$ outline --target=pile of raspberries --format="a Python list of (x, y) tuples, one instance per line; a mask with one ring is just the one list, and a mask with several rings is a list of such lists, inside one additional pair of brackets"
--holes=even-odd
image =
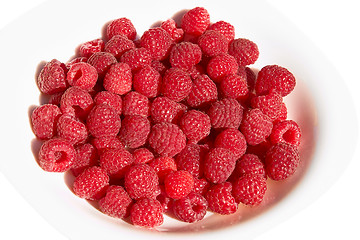
[(77, 50), (77, 56), (66, 64), (54, 59), (44, 65), (37, 79), (37, 84), (42, 94), (48, 97), (48, 102), (36, 108), (31, 115), (32, 130), (38, 139), (43, 141), (37, 159), (40, 167), (47, 172), (70, 172), (74, 175), (73, 192), (79, 197), (94, 202), (100, 211), (114, 218), (125, 219), (137, 226), (153, 228), (163, 223), (165, 213), (189, 224), (203, 219), (208, 211), (222, 215), (236, 213), (239, 204), (253, 206), (261, 204), (267, 189), (267, 181), (280, 181), (292, 176), (299, 164), (300, 128), (294, 120), (287, 120), (287, 110), (283, 100), (295, 87), (296, 81), (292, 73), (279, 65), (267, 65), (258, 72), (248, 67), (259, 58), (258, 46), (248, 39), (240, 38), (235, 39), (235, 29), (230, 23), (223, 21), (211, 23), (208, 11), (200, 6), (185, 12), (178, 27), (173, 19), (163, 21), (159, 26), (147, 30), (139, 38), (132, 22), (126, 18), (115, 19), (106, 26), (106, 36), (80, 44)]

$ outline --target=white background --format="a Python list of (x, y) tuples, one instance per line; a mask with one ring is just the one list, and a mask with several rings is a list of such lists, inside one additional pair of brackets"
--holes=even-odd
[[(270, 2), (304, 32), (323, 52), (329, 58), (348, 86), (355, 103), (358, 116), (360, 108), (360, 96), (359, 92), (360, 72), (360, 17), (358, 13), (360, 9), (356, 0), (330, 1), (302, 0), (300, 1), (272, 0)], [(275, 239), (279, 240), (316, 239), (360, 239), (359, 225), (360, 207), (360, 185), (359, 175), (360, 167), (360, 149), (359, 144), (350, 164), (344, 173), (334, 186), (311, 205), (291, 218), (256, 239), (262, 240)], [(41, 240), (45, 239), (60, 240), (66, 239), (43, 219), (20, 195), (0, 172), (0, 239), (34, 239)], [(20, 0), (4, 1), (0, 0), (0, 29), (27, 11), (40, 4), (45, 0)]]

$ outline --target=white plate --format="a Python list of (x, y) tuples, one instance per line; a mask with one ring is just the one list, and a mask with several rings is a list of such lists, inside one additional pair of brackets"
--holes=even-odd
[[(40, 214), (66, 236), (72, 239), (98, 239), (106, 234), (107, 238), (123, 236), (130, 236), (134, 239), (182, 238), (191, 236), (192, 239), (216, 239), (226, 234), (227, 238), (253, 237), (289, 217), (313, 201), (331, 186), (350, 161), (356, 140), (356, 121), (350, 98), (340, 77), (331, 65), (309, 40), (266, 2), (243, 2), (241, 8), (248, 10), (240, 11), (223, 1), (221, 6), (214, 3), (185, 1), (170, 3), (166, 1), (138, 1), (134, 2), (104, 1), (100, 4), (89, 1), (63, 1), (60, 3), (48, 2), (38, 7), (7, 27), (0, 35), (2, 43), (0, 47), (3, 89), (7, 89), (0, 95), (4, 113), (1, 125), (3, 155), (0, 168), (18, 190)], [(280, 202), (261, 214), (246, 221), (243, 213), (225, 217), (210, 217), (203, 223), (188, 225), (174, 223), (165, 225), (161, 230), (170, 230), (168, 233), (151, 232), (133, 227), (121, 221), (110, 219), (97, 211), (83, 200), (75, 197), (66, 187), (63, 174), (46, 173), (39, 168), (33, 157), (34, 137), (29, 126), (28, 113), (32, 105), (39, 105), (39, 94), (34, 78), (38, 64), (55, 58), (65, 62), (74, 54), (74, 50), (78, 44), (101, 36), (102, 26), (110, 20), (121, 17), (127, 17), (131, 19), (140, 34), (154, 23), (171, 17), (182, 9), (188, 9), (197, 6), (205, 6), (210, 13), (212, 21), (225, 20), (235, 25), (237, 37), (246, 37), (257, 43), (260, 49), (260, 57), (255, 67), (259, 68), (268, 64), (277, 64), (287, 67), (295, 74), (299, 83), (291, 97), (286, 99), (290, 110), (290, 117), (298, 121), (305, 131), (306, 140), (302, 151), (304, 171), (298, 171), (289, 185), (293, 186)], [(347, 124), (339, 128), (338, 124), (342, 117), (347, 115)], [(215, 231), (202, 231), (204, 226)], [(338, 141), (345, 138), (349, 141)], [(199, 233), (189, 235), (195, 231)]]

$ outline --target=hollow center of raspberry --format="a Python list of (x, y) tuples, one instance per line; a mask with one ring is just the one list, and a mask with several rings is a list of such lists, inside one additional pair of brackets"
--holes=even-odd
[(292, 142), (294, 140), (295, 136), (293, 131), (290, 130), (286, 131), (283, 135), (283, 139), (287, 142)]
[(54, 153), (55, 161), (56, 163), (60, 163), (67, 160), (67, 154), (65, 152), (61, 151), (57, 152)]
[(74, 76), (74, 80), (80, 79), (82, 76), (82, 71), (79, 70), (78, 72), (77, 70)]
[(192, 210), (196, 213), (198, 213), (202, 210), (202, 206), (198, 204), (196, 204), (192, 206)]

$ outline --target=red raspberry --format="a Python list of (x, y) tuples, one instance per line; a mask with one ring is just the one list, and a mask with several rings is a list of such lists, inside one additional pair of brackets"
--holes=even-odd
[(226, 182), (222, 183), (216, 184), (210, 187), (205, 196), (205, 197), (208, 202), (209, 209), (214, 212), (223, 215), (227, 215), (235, 213), (237, 211), (238, 205), (235, 200), (235, 199), (232, 195), (232, 184), (229, 182)]
[(128, 115), (122, 120), (122, 124), (119, 135), (120, 140), (124, 143), (126, 147), (131, 148), (137, 148), (145, 144), (147, 140), (148, 136), (150, 132), (150, 123), (148, 119), (146, 117), (138, 115), (134, 115), (132, 116)]
[(134, 26), (131, 21), (131, 20), (128, 19), (123, 17), (123, 18), (116, 19), (111, 21), (107, 26), (106, 31), (107, 38), (110, 39), (114, 36), (117, 35), (122, 34), (124, 35), (131, 40), (134, 40), (136, 36), (136, 30)]
[(88, 58), (93, 54), (97, 52), (102, 52), (104, 48), (104, 41), (101, 39), (96, 39), (80, 44), (79, 49), (79, 55), (82, 57)]
[(150, 113), (152, 120), (154, 123), (167, 122), (171, 123), (175, 119), (176, 119), (179, 114), (181, 114), (182, 106), (178, 103), (166, 97), (159, 97), (155, 98), (151, 105), (150, 109)]
[(238, 70), (238, 65), (235, 58), (232, 56), (228, 54), (221, 54), (210, 59), (207, 66), (207, 72), (209, 76), (212, 80), (216, 82), (220, 82), (224, 77), (230, 74), (236, 74)]
[(86, 127), (85, 124), (78, 120), (73, 116), (68, 114), (63, 114), (63, 115), (59, 117), (57, 124), (57, 132), (60, 137), (66, 140), (70, 143), (74, 145), (77, 144), (84, 144), (89, 135)]
[(217, 101), (213, 103), (208, 111), (208, 114), (211, 120), (212, 127), (215, 128), (238, 128), (240, 125), (242, 118), (243, 112), (243, 108), (235, 99), (229, 98), (225, 98), (225, 99), (218, 101)]
[(177, 170), (177, 166), (175, 161), (173, 158), (167, 157), (158, 157), (149, 163), (149, 166), (153, 168), (156, 172), (158, 174), (159, 180), (160, 182), (164, 182), (165, 177), (170, 173)]
[(190, 110), (183, 115), (180, 121), (180, 127), (186, 136), (189, 141), (193, 143), (196, 143), (204, 138), (210, 134), (211, 126), (210, 117), (206, 114), (200, 111), (196, 110)]
[(184, 33), (183, 29), (177, 27), (175, 20), (171, 19), (169, 19), (167, 20), (162, 22), (160, 26), (163, 29), (169, 34), (174, 42), (180, 42), (183, 38)]
[(140, 39), (140, 46), (143, 47), (149, 51), (151, 56), (153, 60), (164, 60), (168, 55), (170, 48), (172, 44), (172, 38), (169, 33), (164, 30), (163, 28), (157, 27), (148, 30), (144, 32)]
[(144, 67), (151, 64), (152, 61), (151, 56), (149, 50), (146, 49), (142, 47), (140, 48), (135, 48), (131, 49), (123, 54), (120, 59), (120, 61), (129, 65), (132, 71), (136, 71), (139, 70)]
[(121, 95), (125, 94), (130, 91), (131, 91), (132, 81), (132, 75), (131, 70), (128, 64), (124, 63), (115, 63), (117, 64), (113, 64), (107, 72), (104, 78), (104, 82), (103, 84), (105, 89), (113, 93)]
[(205, 216), (207, 211), (208, 205), (207, 201), (206, 200), (202, 195), (195, 193), (190, 193), (189, 195), (184, 198), (178, 200), (174, 202), (173, 207), (173, 211), (176, 217), (180, 220), (184, 222), (192, 223), (195, 222), (202, 220)]
[(99, 200), (104, 196), (109, 185), (109, 177), (103, 169), (99, 167), (96, 166), (85, 169), (82, 174), (75, 178), (73, 185), (73, 191), (78, 197), (83, 198), (89, 200)]
[(188, 73), (178, 68), (170, 68), (170, 69), (166, 71), (164, 77), (163, 76), (162, 91), (163, 95), (168, 98), (177, 102), (179, 102), (183, 100), (190, 94), (192, 86), (192, 82), (190, 77)]
[(39, 164), (42, 169), (48, 172), (64, 172), (70, 169), (71, 166), (75, 160), (76, 154), (74, 147), (66, 140), (60, 139), (54, 138), (56, 139), (51, 139), (45, 142), (41, 147), (39, 153)]
[(82, 145), (78, 145), (75, 149), (76, 153), (76, 157), (71, 167), (71, 170), (75, 177), (79, 175), (87, 168), (94, 166), (98, 164), (98, 156), (96, 148), (91, 144), (87, 143)]
[(161, 204), (158, 200), (149, 198), (144, 198), (139, 200), (132, 206), (130, 214), (131, 221), (134, 225), (149, 228), (153, 228), (162, 224), (164, 220), (163, 215), (163, 209)]
[(233, 187), (232, 194), (234, 197), (237, 203), (242, 203), (246, 205), (259, 205), (262, 201), (264, 197), (265, 193), (267, 189), (266, 179), (263, 176), (259, 175), (244, 175), (234, 182)]
[(161, 156), (167, 156), (172, 157), (182, 151), (186, 145), (186, 136), (178, 126), (174, 124), (170, 123), (159, 123), (154, 125), (153, 125), (148, 139), (149, 145), (153, 148), (155, 152)]
[(224, 130), (218, 134), (215, 140), (214, 145), (215, 147), (219, 147), (224, 148), (231, 150), (234, 155), (236, 159), (238, 159), (245, 153), (247, 146), (246, 140), (243, 134), (237, 129), (233, 129), (229, 128)]
[(235, 35), (235, 30), (234, 26), (227, 22), (223, 21), (219, 21), (212, 24), (208, 27), (208, 30), (213, 30), (217, 31), (223, 35), (226, 39), (229, 44), (233, 39), (234, 41)]
[(217, 31), (211, 30), (207, 30), (200, 36), (198, 40), (198, 44), (200, 47), (204, 55), (211, 57), (213, 57), (222, 54), (226, 54), (228, 51), (228, 42), (225, 36), (224, 36), (220, 33)]
[(116, 112), (120, 115), (122, 112), (122, 100), (121, 96), (118, 95), (108, 91), (102, 91), (97, 93), (94, 99), (94, 101), (96, 105), (105, 104), (110, 105), (108, 106), (113, 107)]
[(245, 112), (244, 115), (240, 128), (240, 130), (244, 135), (247, 141), (248, 145), (252, 145), (253, 146), (258, 144), (264, 141), (271, 133), (273, 125), (271, 120), (264, 114), (258, 109), (252, 109)]
[(135, 199), (148, 198), (146, 197), (152, 198), (154, 195), (154, 193), (157, 189), (159, 184), (159, 180), (157, 175), (154, 169), (149, 166), (145, 164), (137, 164), (130, 167), (130, 168), (125, 175), (125, 187), (131, 198)]
[(137, 92), (133, 91), (128, 93), (127, 93), (123, 99), (123, 115), (128, 116), (132, 116), (137, 115), (141, 116), (146, 117), (150, 115), (150, 103), (147, 97)]
[(189, 74), (192, 80), (194, 80), (198, 77), (203, 74), (205, 74), (205, 70), (203, 66), (199, 63), (199, 64), (193, 66), (187, 71)]
[(122, 218), (126, 217), (129, 213), (132, 205), (132, 200), (129, 196), (128, 194), (123, 187), (114, 185), (108, 188), (105, 197), (101, 198), (99, 201), (99, 208), (103, 213), (115, 218)]
[(269, 177), (274, 180), (283, 180), (294, 174), (300, 162), (299, 152), (296, 146), (284, 142), (280, 142), (271, 147), (266, 153), (265, 160), (266, 172)]
[(287, 119), (287, 108), (285, 103), (283, 102), (281, 105), (281, 107), (278, 117), (275, 121), (283, 121)]
[(247, 67), (245, 67), (246, 78), (249, 91), (250, 92), (254, 92), (255, 86), (256, 77), (257, 77), (255, 73), (251, 68)]
[(36, 137), (42, 140), (47, 140), (51, 138), (56, 135), (56, 125), (57, 121), (61, 114), (61, 112), (57, 105), (50, 104), (46, 104), (38, 107), (32, 112), (31, 119), (32, 129)]
[(86, 91), (77, 87), (69, 87), (64, 93), (61, 98), (60, 103), (60, 108), (63, 114), (69, 114), (74, 116), (80, 119), (84, 119), (89, 113), (93, 106), (93, 100), (90, 94)]
[(107, 136), (105, 137), (96, 138), (92, 139), (92, 143), (95, 147), (100, 155), (106, 151), (112, 149), (122, 149), (126, 147), (123, 144), (117, 137), (113, 136)]
[(133, 157), (131, 153), (124, 149), (111, 149), (109, 150), (104, 152), (100, 157), (100, 165), (106, 172), (111, 178), (115, 178), (118, 179), (123, 178), (125, 174), (131, 165), (134, 161)]
[(203, 74), (197, 77), (193, 82), (192, 89), (187, 100), (187, 104), (191, 107), (201, 107), (206, 105), (216, 100), (217, 100), (218, 96), (216, 84), (207, 76), (207, 75)]
[(181, 26), (185, 33), (187, 33), (195, 35), (200, 35), (207, 29), (210, 24), (210, 16), (208, 12), (205, 8), (201, 7), (197, 7), (190, 10), (183, 15), (181, 22)]
[(134, 90), (140, 93), (149, 98), (151, 98), (156, 97), (159, 93), (161, 88), (161, 84), (162, 78), (159, 72), (157, 71), (152, 67), (148, 65), (142, 68), (137, 72), (134, 74), (133, 79), (133, 86)]
[(134, 42), (129, 39), (124, 35), (123, 34), (119, 34), (114, 36), (105, 44), (104, 51), (113, 54), (118, 61), (122, 55), (122, 54), (131, 49), (133, 49), (136, 47), (135, 46)]
[(293, 145), (298, 147), (300, 144), (301, 133), (300, 128), (296, 122), (292, 120), (286, 120), (276, 123), (274, 126), (271, 133), (270, 138), (271, 143), (274, 145), (280, 142), (285, 142)]
[(194, 190), (193, 188), (194, 193), (199, 193), (197, 194), (205, 195), (205, 194), (208, 190), (211, 184), (204, 178), (198, 179), (199, 178), (194, 178)]
[(81, 88), (87, 91), (90, 91), (95, 85), (97, 81), (98, 77), (97, 71), (94, 67), (87, 63), (83, 62), (79, 62), (72, 65), (67, 74), (66, 80), (67, 80), (70, 86), (76, 86)]
[(283, 97), (287, 95), (292, 92), (296, 84), (296, 80), (293, 74), (287, 69), (277, 65), (268, 65), (263, 67), (258, 74), (255, 86), (256, 93), (259, 95), (265, 94), (273, 90), (280, 94)]
[(232, 41), (229, 45), (229, 54), (235, 57), (236, 60), (239, 66), (246, 66), (255, 63), (259, 56), (259, 51), (257, 45), (253, 42), (247, 39), (241, 38)]
[(175, 45), (171, 48), (169, 60), (172, 67), (180, 68), (185, 70), (189, 70), (192, 67), (200, 62), (202, 57), (202, 53), (201, 49), (199, 45), (188, 42), (182, 42)]
[(202, 164), (205, 153), (204, 149), (199, 146), (200, 145), (194, 144), (188, 144), (177, 156), (176, 158), (177, 164), (178, 169), (187, 171), (191, 174), (196, 178), (199, 178), (202, 173), (202, 169), (200, 169), (201, 164)]
[(67, 87), (66, 77), (66, 73), (65, 71), (66, 67), (65, 64), (64, 64), (59, 61), (55, 59), (54, 59), (49, 62), (47, 62), (40, 72), (40, 73), (37, 79), (37, 84), (41, 92), (47, 94), (52, 94), (60, 92), (63, 92)]
[(94, 107), (89, 114), (87, 118), (87, 125), (88, 129), (92, 136), (96, 137), (97, 138), (109, 136), (115, 136), (117, 135), (119, 131), (121, 126), (121, 122), (120, 117), (113, 108), (105, 104), (101, 104)]
[(250, 174), (253, 175), (257, 175), (255, 174), (265, 177), (266, 175), (264, 165), (258, 156), (253, 154), (244, 154), (237, 163), (234, 171), (237, 176), (240, 177)]
[(234, 155), (230, 150), (223, 148), (212, 148), (208, 153), (205, 158), (204, 173), (205, 176), (210, 182), (215, 183), (221, 183), (226, 181), (233, 171), (235, 167), (236, 161), (236, 159)]
[(265, 95), (257, 96), (256, 96), (251, 99), (251, 107), (253, 108), (257, 108), (259, 109), (273, 121), (279, 117), (281, 112), (283, 99), (282, 100), (282, 96), (275, 92), (271, 92)]
[(135, 165), (136, 164), (152, 162), (150, 161), (154, 160), (154, 155), (149, 149), (145, 148), (138, 148), (134, 150), (133, 155)]
[(194, 184), (194, 179), (192, 175), (188, 172), (183, 170), (180, 170), (169, 173), (164, 180), (165, 191), (168, 196), (173, 199), (180, 199), (185, 197), (193, 190)]
[(238, 74), (230, 74), (223, 78), (223, 79), (220, 83), (220, 88), (224, 97), (230, 98), (241, 99), (245, 99), (248, 95), (249, 92), (246, 78), (245, 74), (236, 75)]
[(116, 63), (117, 63), (117, 59), (110, 53), (106, 52), (98, 52), (96, 53), (95, 53), (89, 58), (87, 62), (94, 67), (97, 71), (99, 78), (102, 79), (105, 75), (108, 70), (109, 70), (110, 66)]
[(151, 67), (152, 67), (157, 71), (159, 72), (162, 77), (166, 71), (170, 66), (171, 65), (167, 62), (157, 60), (153, 60), (151, 63)]
[(86, 57), (76, 57), (66, 63), (66, 67), (68, 71), (72, 66), (73, 65), (80, 62), (85, 62), (85, 64), (88, 60), (88, 58)]

